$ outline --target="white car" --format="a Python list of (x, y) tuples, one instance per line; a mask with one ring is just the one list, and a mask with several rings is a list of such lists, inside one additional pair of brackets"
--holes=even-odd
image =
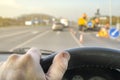
[(63, 24), (64, 27), (69, 27), (69, 21), (68, 20), (63, 18), (63, 19), (60, 20), (60, 23)]
[(61, 23), (54, 23), (52, 26), (52, 30), (55, 31), (59, 30), (62, 31), (64, 27)]

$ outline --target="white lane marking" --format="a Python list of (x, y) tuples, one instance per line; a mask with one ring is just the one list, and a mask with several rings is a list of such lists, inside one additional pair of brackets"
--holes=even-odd
[(17, 48), (24, 47), (22, 46), (26, 45), (34, 40), (43, 36), (49, 33), (51, 31), (46, 31), (46, 32), (39, 34), (31, 39), (28, 40), (17, 46), (9, 50), (10, 51), (12, 51)]
[(73, 38), (80, 47), (84, 47), (83, 46), (77, 38), (70, 32)]
[(29, 32), (31, 30), (26, 30), (28, 31), (24, 31), (11, 34), (4, 35), (0, 36), (0, 38), (4, 38), (14, 36), (25, 33)]
[(40, 31), (33, 31), (30, 33), (35, 34), (36, 34)]

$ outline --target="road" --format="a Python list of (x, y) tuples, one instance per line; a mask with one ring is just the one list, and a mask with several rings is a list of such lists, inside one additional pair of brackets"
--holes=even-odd
[[(111, 48), (120, 49), (120, 39), (115, 40), (111, 39), (102, 38), (96, 37), (96, 32), (88, 32), (84, 33), (83, 42), (84, 43), (80, 43), (79, 39), (80, 33), (76, 30), (78, 29), (70, 28), (66, 28), (62, 31), (52, 31), (50, 26), (36, 27), (32, 26), (34, 27), (18, 27), (4, 28), (0, 28), (0, 51), (11, 51), (17, 48), (35, 47), (36, 47), (40, 49), (43, 49), (55, 51), (59, 51), (71, 48), (82, 47), (100, 47)], [(4, 61), (10, 55), (8, 54), (0, 54), (0, 61)]]
[(63, 32), (59, 31), (55, 32), (50, 29), (52, 28), (45, 26), (41, 27), (24, 27), (16, 28), (18, 27), (6, 28), (1, 28), (0, 31), (0, 51), (12, 51), (13, 49), (27, 47), (37, 47), (42, 49), (57, 50), (61, 50), (69, 48), (77, 47), (79, 46), (72, 37), (69, 31), (67, 30), (61, 31)]
[(96, 37), (96, 32), (91, 32), (93, 33), (86, 33), (84, 38), (84, 42), (86, 42), (82, 44), (85, 46), (89, 46), (102, 47), (109, 48), (120, 49), (120, 40), (115, 39), (105, 38)]
[(110, 39), (100, 38), (96, 37), (96, 36), (95, 32), (90, 32), (84, 33), (84, 42), (81, 44), (79, 41), (79, 33), (73, 34), (73, 32), (69, 29), (67, 28), (62, 31), (52, 31), (50, 27), (48, 26), (45, 26), (41, 27), (20, 27), (4, 28), (0, 28), (0, 51), (11, 51), (17, 48), (30, 47), (36, 47), (42, 49), (46, 49), (55, 51), (58, 50), (62, 50), (70, 48), (81, 47), (91, 46), (104, 47), (111, 48), (120, 49), (120, 41), (118, 40), (114, 40)]
[[(90, 31), (88, 32), (84, 32), (83, 35), (83, 41), (81, 45), (81, 46), (86, 47), (92, 47), (90, 46), (94, 47), (98, 47), (109, 48), (116, 49), (120, 49), (120, 37), (119, 37), (115, 39), (110, 38), (106, 38), (98, 37), (96, 36), (97, 32)], [(75, 36), (78, 41), (80, 38), (80, 33), (82, 33), (73, 28), (72, 31), (72, 32)]]

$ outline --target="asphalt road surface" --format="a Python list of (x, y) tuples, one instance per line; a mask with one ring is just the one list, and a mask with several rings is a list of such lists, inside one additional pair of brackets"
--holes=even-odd
[(75, 30), (73, 31), (77, 33), (76, 34), (72, 34), (74, 33), (68, 28), (66, 28), (62, 31), (52, 31), (50, 26), (36, 27), (32, 26), (34, 27), (20, 27), (4, 28), (0, 28), (0, 51), (11, 51), (17, 48), (34, 47), (36, 47), (42, 49), (46, 49), (55, 51), (62, 50), (70, 48), (81, 47), (87, 47), (85, 46), (92, 47), (90, 46), (98, 47), (102, 47), (111, 48), (120, 49), (120, 41), (118, 40), (109, 39), (101, 38), (96, 37), (96, 33), (94, 32), (90, 32), (84, 33), (84, 39), (83, 37), (84, 42), (82, 43), (80, 43), (79, 38), (79, 33)]
[[(96, 34), (97, 36), (97, 32), (93, 31), (87, 31), (89, 32), (84, 32), (83, 35), (83, 43), (82, 41), (81, 46), (86, 47), (98, 47), (109, 48), (116, 49), (120, 49), (120, 37), (116, 38), (117, 39), (107, 38), (97, 37)], [(70, 28), (73, 30), (71, 30), (73, 34), (76, 38), (78, 41), (80, 38), (80, 33), (82, 33), (78, 31), (77, 28)]]
[(0, 51), (11, 51), (17, 48), (33, 47), (36, 47), (41, 49), (56, 50), (61, 50), (69, 48), (78, 47), (79, 45), (77, 44), (69, 31), (70, 30), (65, 29), (65, 30), (61, 32), (62, 31), (55, 31), (57, 32), (52, 31), (50, 25), (49, 27), (45, 26), (41, 27), (21, 27), (3, 28), (0, 29)]
[[(71, 48), (82, 47), (100, 47), (109, 48), (120, 49), (120, 40), (119, 38), (114, 40), (115, 39), (109, 39), (96, 37), (96, 32), (88, 32), (84, 33), (83, 40), (83, 44), (82, 42), (81, 44), (79, 39), (80, 33), (76, 30), (78, 29), (72, 28), (66, 28), (62, 31), (52, 31), (50, 26), (36, 27), (32, 26), (34, 27), (16, 27), (4, 28), (0, 28), (0, 51), (11, 51), (18, 48), (36, 47), (40, 49), (50, 50), (55, 51), (59, 51)], [(0, 54), (0, 61), (4, 61), (10, 55), (8, 54)]]

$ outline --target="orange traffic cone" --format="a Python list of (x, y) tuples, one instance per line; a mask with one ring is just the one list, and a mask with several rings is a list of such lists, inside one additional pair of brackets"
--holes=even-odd
[(80, 34), (79, 40), (81, 44), (82, 42), (83, 44), (83, 34)]
[(74, 35), (76, 35), (76, 32), (74, 30)]
[(70, 27), (69, 29), (70, 33), (72, 29)]

